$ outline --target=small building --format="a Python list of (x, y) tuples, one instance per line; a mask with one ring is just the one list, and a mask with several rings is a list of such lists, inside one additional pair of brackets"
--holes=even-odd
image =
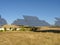
[(20, 26), (14, 25), (5, 25), (1, 27), (5, 28), (3, 29), (6, 30), (19, 30)]

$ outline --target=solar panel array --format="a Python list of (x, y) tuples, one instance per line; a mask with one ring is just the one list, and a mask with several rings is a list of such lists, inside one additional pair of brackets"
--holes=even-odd
[(26, 25), (26, 23), (24, 19), (18, 19), (16, 20), (11, 24), (16, 25)]
[(60, 20), (60, 18), (55, 17), (56, 20)]
[(23, 16), (25, 20), (26, 22), (27, 20), (28, 25), (31, 26), (49, 26), (51, 24), (49, 24), (45, 21), (39, 20), (38, 17), (34, 16)]
[(38, 25), (39, 23), (39, 19), (37, 17), (33, 16), (23, 16), (25, 21), (27, 22), (27, 25), (32, 26), (40, 26)]
[[(51, 25), (47, 22), (43, 20), (39, 20), (39, 18), (35, 16), (24, 16), (26, 15), (22, 16), (25, 18), (23, 19), (19, 19), (15, 20), (12, 24), (15, 25), (19, 25), (32, 26), (49, 26)], [(1, 18), (1, 14), (0, 17), (0, 26), (7, 24), (7, 21), (5, 19)], [(58, 17), (54, 18), (56, 19), (55, 24), (56, 26), (60, 26), (60, 18), (56, 18)]]
[(5, 19), (1, 18), (1, 15), (0, 18), (0, 26), (7, 24), (7, 21)]
[(56, 18), (58, 17), (54, 18), (56, 19), (55, 24), (56, 26), (60, 26), (60, 18)]
[(39, 18), (35, 16), (24, 16), (23, 15), (24, 19), (19, 19), (15, 20), (12, 24), (18, 25), (22, 25), (35, 26), (50, 26), (50, 24), (48, 22), (37, 19)]

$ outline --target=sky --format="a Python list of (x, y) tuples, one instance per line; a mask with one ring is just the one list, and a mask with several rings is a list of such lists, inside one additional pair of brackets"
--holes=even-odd
[(44, 20), (49, 23), (53, 25), (54, 24), (56, 20), (55, 21), (55, 17), (59, 17), (60, 19), (60, 0), (0, 0), (0, 14), (2, 17), (2, 18), (6, 19), (9, 24), (11, 24), (14, 20), (19, 19), (23, 19), (23, 15), (33, 16), (37, 16), (40, 20)]

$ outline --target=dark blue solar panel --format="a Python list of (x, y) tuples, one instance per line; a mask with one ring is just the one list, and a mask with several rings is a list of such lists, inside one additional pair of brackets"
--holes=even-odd
[(50, 24), (45, 21), (43, 21), (39, 20), (36, 16), (24, 16), (25, 21), (27, 21), (28, 25), (31, 26), (50, 26)]
[(22, 25), (35, 26), (50, 26), (50, 24), (45, 21), (40, 20), (35, 16), (24, 16), (23, 15), (24, 19), (19, 19), (15, 20), (12, 24), (18, 25)]
[(56, 19), (55, 24), (56, 26), (60, 26), (60, 18), (56, 18), (58, 17), (54, 18)]
[(19, 19), (15, 20), (12, 24), (19, 25), (26, 25), (26, 23), (24, 19)]
[(60, 21), (60, 18), (55, 17), (55, 19)]
[(0, 26), (7, 24), (7, 21), (5, 19), (1, 18), (1, 15), (0, 18)]

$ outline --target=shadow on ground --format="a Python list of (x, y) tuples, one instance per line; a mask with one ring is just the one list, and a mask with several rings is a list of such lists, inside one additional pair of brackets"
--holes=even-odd
[(36, 32), (51, 32), (56, 33), (60, 33), (60, 30), (41, 30), (39, 31), (33, 31)]

